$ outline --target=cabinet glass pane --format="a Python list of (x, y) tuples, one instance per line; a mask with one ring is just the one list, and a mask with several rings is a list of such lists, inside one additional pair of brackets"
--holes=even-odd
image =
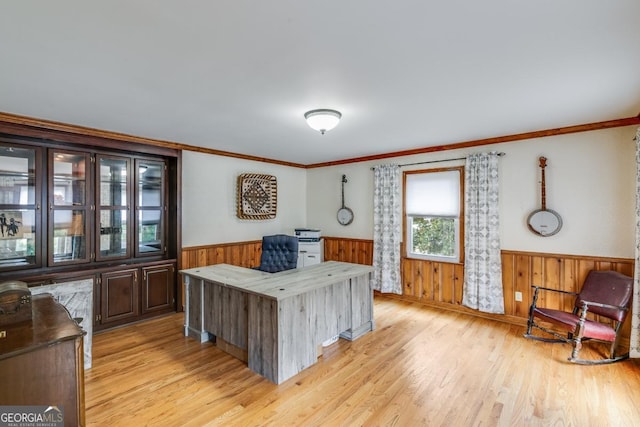
[(35, 210), (20, 210), (8, 211), (0, 212), (0, 267), (26, 265), (35, 263)]
[(99, 252), (101, 257), (111, 257), (125, 256), (127, 253), (127, 210), (100, 210), (100, 227)]
[(53, 157), (54, 178), (53, 179), (53, 190), (54, 194), (53, 201), (54, 205), (59, 206), (80, 206), (85, 204), (86, 172), (86, 160), (85, 155), (64, 153), (56, 153)]
[(138, 220), (139, 228), (138, 232), (139, 252), (142, 253), (153, 253), (162, 252), (163, 248), (162, 237), (162, 209), (155, 209), (153, 210), (143, 210), (138, 212)]
[(53, 220), (53, 258), (54, 262), (60, 262), (83, 259), (87, 259), (86, 246), (86, 219), (84, 210), (52, 210)]
[(138, 165), (138, 206), (145, 207), (158, 207), (162, 206), (162, 176), (165, 164), (153, 162), (140, 162)]
[(127, 161), (123, 159), (100, 158), (100, 206), (127, 206)]
[(2, 147), (0, 150), (0, 204), (23, 205), (30, 205), (35, 204), (35, 171), (34, 167), (35, 157), (35, 150), (13, 147)]

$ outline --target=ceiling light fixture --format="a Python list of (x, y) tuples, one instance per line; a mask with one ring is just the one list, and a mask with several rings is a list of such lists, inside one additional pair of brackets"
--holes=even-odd
[(332, 109), (314, 109), (316, 110), (311, 110), (305, 113), (304, 116), (309, 126), (313, 129), (318, 131), (322, 134), (334, 128), (339, 122), (342, 116), (340, 112)]

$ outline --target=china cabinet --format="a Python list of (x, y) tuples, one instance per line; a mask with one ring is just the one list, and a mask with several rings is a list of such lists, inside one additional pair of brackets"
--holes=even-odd
[(76, 276), (93, 277), (94, 329), (98, 330), (174, 310), (178, 245), (178, 185), (179, 151), (170, 149), (145, 150), (142, 145), (130, 144), (83, 144), (45, 141), (34, 138), (21, 138), (0, 134), (0, 281), (20, 279), (33, 286), (70, 280)]

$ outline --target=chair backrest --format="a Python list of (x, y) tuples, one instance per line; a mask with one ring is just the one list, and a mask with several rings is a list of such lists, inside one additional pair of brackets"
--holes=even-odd
[(264, 236), (262, 240), (262, 250), (259, 270), (271, 273), (296, 268), (297, 264), (298, 250), (298, 241), (297, 237), (283, 234)]
[[(588, 301), (629, 308), (631, 300), (633, 284), (633, 278), (614, 271), (596, 271), (594, 270), (589, 272), (575, 303), (575, 307), (582, 307), (582, 301)], [(628, 310), (605, 308), (590, 306), (589, 312), (622, 322), (626, 317)]]

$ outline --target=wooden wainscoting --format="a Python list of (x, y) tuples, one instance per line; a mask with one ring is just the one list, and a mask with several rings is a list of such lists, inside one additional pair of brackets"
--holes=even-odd
[[(395, 298), (419, 302), (429, 305), (511, 323), (525, 325), (528, 317), (528, 311), (532, 302), (533, 292), (531, 286), (535, 285), (575, 292), (579, 291), (589, 270), (614, 270), (633, 277), (634, 264), (633, 259), (626, 259), (533, 253), (513, 251), (502, 251), (502, 265), (505, 315), (498, 315), (482, 313), (462, 306), (464, 271), (464, 265), (417, 260), (404, 258), (402, 261), (403, 295)], [(540, 303), (547, 307), (572, 310), (573, 296), (553, 293), (544, 293), (539, 296)], [(628, 343), (631, 328), (630, 315), (623, 328), (622, 333), (623, 344)], [(520, 292), (522, 301), (516, 301), (516, 292)]]
[[(187, 269), (223, 263), (250, 268), (260, 265), (261, 247), (261, 240), (256, 241), (250, 241), (238, 242), (183, 248), (181, 252), (181, 269)], [(184, 290), (184, 278), (180, 274), (178, 278), (180, 286), (181, 299), (183, 306), (177, 308), (184, 310), (184, 303), (185, 299)]]
[(368, 265), (372, 265), (373, 255), (373, 240), (328, 237), (324, 237), (324, 257), (325, 261), (340, 261)]
[(228, 243), (194, 247), (183, 248), (181, 255), (182, 264), (181, 268), (186, 269), (224, 263), (234, 265), (251, 268), (259, 265), (261, 253), (261, 240), (256, 241), (251, 241)]
[[(462, 306), (464, 264), (456, 264), (403, 258), (401, 262), (403, 295), (395, 295), (391, 297), (507, 322), (522, 325), (526, 324), (532, 293), (531, 284), (569, 291), (579, 291), (586, 275), (591, 270), (614, 270), (633, 277), (634, 259), (537, 253), (503, 250), (502, 257), (505, 315), (485, 314)], [(182, 250), (182, 269), (222, 263), (251, 267), (259, 265), (261, 250), (261, 241), (249, 241), (188, 248)], [(373, 240), (330, 237), (324, 237), (324, 257), (326, 261), (332, 260), (372, 265)], [(571, 309), (572, 298), (568, 296), (546, 295), (539, 299), (548, 307)], [(630, 337), (630, 315), (623, 329), (623, 339)], [(521, 293), (522, 301), (516, 301), (516, 292)]]
[[(181, 255), (181, 268), (186, 269), (216, 264), (224, 263), (246, 267), (254, 267), (259, 265), (261, 253), (261, 240), (253, 241), (238, 242), (183, 248)], [(325, 237), (324, 254), (325, 260), (334, 260), (368, 265), (372, 265), (373, 242), (371, 240)]]

